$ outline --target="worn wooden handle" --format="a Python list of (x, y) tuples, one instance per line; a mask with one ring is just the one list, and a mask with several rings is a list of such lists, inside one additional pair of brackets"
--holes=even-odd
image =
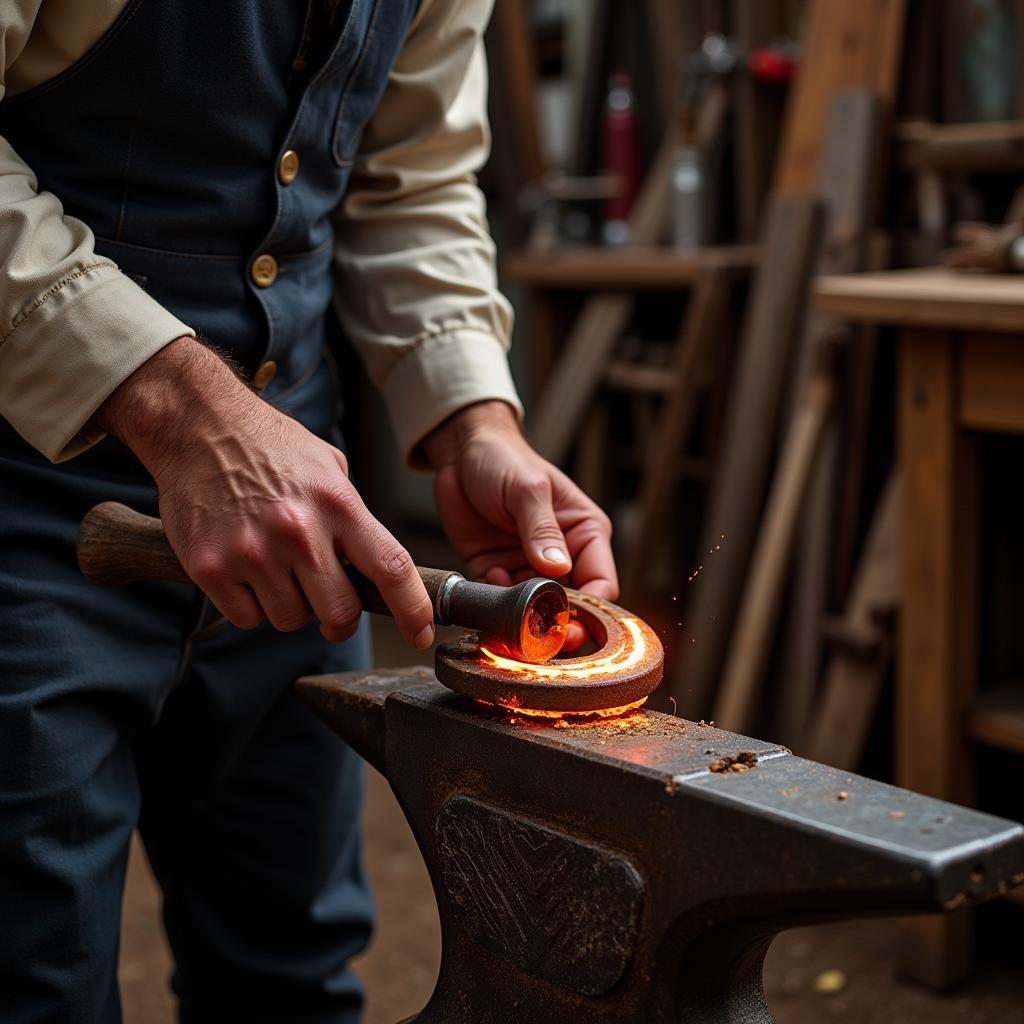
[(85, 515), (80, 528), (77, 545), (78, 562), (83, 575), (96, 585), (103, 587), (115, 587), (142, 580), (190, 581), (167, 539), (160, 520), (135, 511), (120, 503), (111, 501), (98, 504)]
[[(190, 581), (167, 539), (160, 519), (144, 515), (120, 503), (111, 501), (99, 504), (90, 510), (83, 519), (78, 536), (77, 553), (80, 568), (85, 577), (100, 587), (114, 587), (147, 580)], [(391, 612), (376, 585), (352, 566), (345, 566), (366, 612), (391, 616)], [(457, 574), (450, 571), (416, 566), (433, 605), (435, 622), (441, 623), (438, 598), (448, 578)]]

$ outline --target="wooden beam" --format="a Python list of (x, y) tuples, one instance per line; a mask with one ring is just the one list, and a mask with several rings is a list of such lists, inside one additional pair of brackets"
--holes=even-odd
[[(803, 734), (820, 677), (822, 648), (820, 634), (812, 626), (828, 611), (835, 540), (836, 504), (843, 436), (839, 416), (833, 413), (823, 425), (822, 439), (813, 464), (799, 524), (800, 543), (795, 553), (793, 578), (779, 678), (778, 737), (782, 743), (793, 743)], [(816, 268), (817, 274), (862, 270), (866, 236), (874, 205), (881, 126), (879, 100), (873, 89), (867, 88), (834, 95), (823, 148), (821, 180), (817, 192), (824, 205), (825, 228)], [(813, 309), (808, 315), (796, 360), (795, 393), (799, 395), (806, 389), (821, 338), (827, 338), (838, 322)], [(860, 353), (852, 347), (844, 354), (842, 369), (858, 365)]]
[[(820, 699), (805, 738), (793, 746), (800, 755), (850, 771), (857, 770), (891, 660), (891, 651), (881, 650), (867, 658), (851, 657), (848, 652), (838, 651), (830, 658)], [(894, 473), (886, 483), (877, 503), (865, 545), (843, 613), (842, 622), (850, 630), (877, 630), (874, 621), (877, 612), (894, 608), (899, 604), (900, 570), (901, 502), (898, 478)]]
[(930, 122), (914, 121), (897, 126), (894, 133), (897, 163), (904, 169), (919, 172), (966, 172), (975, 171), (987, 173), (1010, 172), (1024, 169), (1024, 120), (996, 122), (968, 122), (956, 124), (935, 124)]
[[(742, 240), (750, 241), (758, 237), (764, 202), (768, 190), (775, 158), (782, 112), (781, 90), (758, 82), (745, 68), (734, 77), (735, 103), (734, 132), (734, 168), (736, 207), (739, 235)], [(731, 5), (735, 36), (742, 51), (747, 53), (785, 34), (784, 17), (779, 5), (761, 0), (732, 0)]]
[[(896, 780), (899, 785), (930, 796), (970, 806), (974, 798), (973, 762), (963, 732), (964, 720), (975, 692), (977, 667), (977, 619), (978, 489), (976, 440), (956, 427), (956, 343), (947, 333), (906, 330), (900, 336), (898, 394), (900, 467), (904, 483), (902, 521), (903, 574), (896, 711)], [(938, 919), (912, 919), (905, 922), (902, 948), (903, 969), (919, 980), (942, 989), (963, 979), (971, 968), (970, 917), (962, 914)]]
[(1024, 338), (981, 333), (964, 335), (960, 345), (961, 371), (959, 395), (959, 423), (969, 429), (1002, 433), (1024, 433)]
[(737, 619), (714, 708), (714, 720), (731, 731), (747, 734), (752, 730), (763, 676), (775, 626), (780, 612), (782, 595), (802, 506), (835, 391), (835, 366), (822, 364), (812, 377), (792, 419), (768, 498)]
[(780, 154), (776, 167), (775, 188), (781, 195), (804, 195), (814, 193), (820, 177), (822, 147), (831, 99), (838, 92), (867, 86), (877, 90), (885, 117), (891, 109), (899, 79), (907, 5), (906, 0), (808, 0), (801, 49), (801, 61), (786, 110)]
[(682, 714), (695, 718), (709, 717), (711, 700), (741, 590), (770, 469), (793, 348), (802, 317), (807, 284), (815, 253), (820, 223), (820, 207), (815, 199), (801, 197), (771, 200), (764, 238), (764, 251), (772, 255), (759, 270), (747, 308), (722, 435), (715, 476), (704, 517), (700, 550), (718, 549), (705, 570), (694, 582), (686, 614), (696, 642), (680, 655), (671, 684)]
[(516, 215), (520, 196), (526, 187), (540, 180), (545, 170), (536, 113), (536, 60), (524, 0), (497, 0), (485, 38), (490, 76), (488, 97), (490, 120), (504, 129), (494, 134), (487, 173), (493, 176), (503, 201), (510, 213), (505, 219), (505, 232), (511, 245), (525, 244), (530, 226), (529, 218)]
[(1024, 754), (1024, 684), (1016, 683), (983, 692), (972, 702), (967, 719), (967, 735), (973, 740), (984, 745), (1018, 754)]

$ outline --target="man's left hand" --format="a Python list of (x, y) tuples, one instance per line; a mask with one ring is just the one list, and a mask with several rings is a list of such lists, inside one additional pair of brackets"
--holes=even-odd
[(561, 472), (536, 453), (521, 434), (515, 414), (506, 403), (494, 401), (472, 405), (454, 414), (423, 441), (424, 450), (435, 471), (435, 499), (446, 533), (472, 577), (499, 585), (509, 585), (536, 576), (567, 577), (571, 586), (597, 597), (612, 600), (618, 596), (618, 584), (611, 544), (611, 525), (607, 515)]

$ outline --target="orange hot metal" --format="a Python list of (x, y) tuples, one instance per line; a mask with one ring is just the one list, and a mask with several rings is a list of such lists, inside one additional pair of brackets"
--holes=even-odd
[(621, 717), (631, 711), (638, 709), (646, 703), (646, 697), (624, 706), (590, 711), (550, 711), (527, 708), (510, 707), (505, 705), (492, 705), (487, 702), (481, 702), (492, 708), (499, 707), (517, 715), (544, 720), (570, 718), (593, 720)]
[(617, 606), (574, 591), (568, 591), (570, 610), (599, 645), (598, 652), (581, 657), (558, 658), (541, 665), (519, 662), (492, 651), (477, 634), (469, 634), (458, 642), (439, 646), (435, 660), (436, 678), (458, 693), (521, 713), (542, 712), (546, 718), (566, 714), (619, 713), (639, 704), (658, 686), (662, 676), (664, 655), (660, 641), (648, 625)]

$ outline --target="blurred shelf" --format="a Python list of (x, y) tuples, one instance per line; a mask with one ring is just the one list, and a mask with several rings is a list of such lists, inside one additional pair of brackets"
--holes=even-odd
[(661, 247), (625, 247), (613, 249), (586, 247), (558, 250), (549, 254), (538, 255), (523, 251), (510, 252), (502, 261), (502, 275), (505, 280), (541, 289), (668, 290), (687, 287), (701, 269), (709, 267), (728, 267), (740, 273), (749, 272), (757, 265), (760, 250), (755, 245), (710, 247), (687, 252)]
[(973, 702), (968, 714), (966, 732), (969, 738), (984, 745), (1013, 753), (1024, 754), (1024, 684), (1017, 683), (981, 692)]
[(935, 170), (990, 173), (1018, 171), (1024, 169), (1024, 120), (943, 124), (914, 121), (897, 125), (894, 131), (899, 165), (909, 170)]

